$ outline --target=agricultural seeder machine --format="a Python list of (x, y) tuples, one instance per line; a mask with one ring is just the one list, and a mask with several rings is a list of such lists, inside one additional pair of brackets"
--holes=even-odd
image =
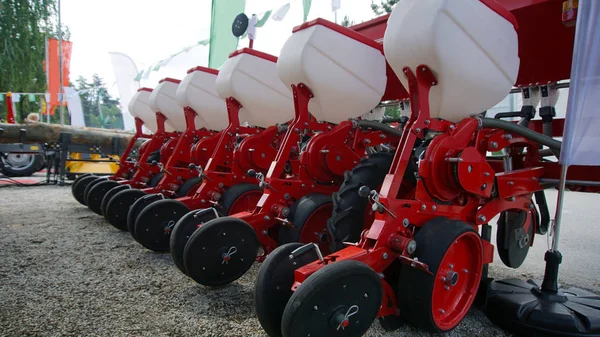
[[(297, 26), (277, 57), (246, 48), (233, 52), (219, 71), (200, 67), (191, 69), (183, 81), (165, 80), (152, 93), (169, 86), (177, 93), (172, 105), (152, 103), (159, 126), (137, 162), (127, 169), (134, 177), (86, 178), (85, 202), (150, 250), (170, 252), (178, 269), (203, 286), (222, 286), (242, 277), (255, 261), (262, 262), (256, 284), (256, 311), (261, 325), (270, 336), (362, 336), (377, 318), (384, 329), (393, 330), (406, 323), (431, 332), (449, 332), (463, 320), (479, 293), (487, 294), (484, 308), (491, 321), (523, 336), (600, 336), (600, 297), (579, 289), (559, 289), (557, 277), (561, 256), (555, 243), (546, 254), (546, 270), (543, 283), (514, 280), (488, 282), (487, 267), (493, 260), (495, 247), (502, 262), (511, 269), (520, 267), (537, 235), (552, 233), (557, 243), (558, 224), (551, 220), (544, 189), (561, 187), (582, 192), (600, 192), (600, 170), (596, 167), (571, 166), (568, 175), (559, 162), (564, 119), (555, 117), (559, 89), (570, 76), (575, 31), (572, 15), (560, 16), (574, 1), (542, 0), (535, 2), (504, 0), (403, 0), (386, 16), (348, 28), (320, 19)], [(408, 114), (391, 124), (370, 112), (385, 101), (403, 102)], [(487, 111), (515, 90), (524, 99), (520, 111), (485, 116)], [(166, 133), (164, 124), (176, 116), (163, 117), (167, 110), (186, 116), (179, 133)], [(148, 162), (148, 155), (162, 146), (159, 160)], [(492, 220), (497, 222), (495, 246), (491, 242)], [(172, 153), (165, 149), (164, 142), (175, 144)], [(160, 176), (156, 186), (149, 181)]]

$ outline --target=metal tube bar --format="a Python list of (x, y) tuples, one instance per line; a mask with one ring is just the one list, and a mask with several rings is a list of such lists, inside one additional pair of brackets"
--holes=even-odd
[(561, 225), (563, 206), (564, 197), (566, 181), (568, 166), (563, 165), (561, 171), (561, 175), (559, 185), (557, 203), (555, 217), (553, 234), (551, 251), (558, 251), (559, 247), (560, 225)]
[[(592, 186), (600, 186), (600, 182), (596, 181), (576, 180), (565, 180), (565, 184), (568, 185)], [(543, 184), (552, 184), (556, 185), (560, 184), (560, 180), (558, 179), (540, 179), (540, 183)]]

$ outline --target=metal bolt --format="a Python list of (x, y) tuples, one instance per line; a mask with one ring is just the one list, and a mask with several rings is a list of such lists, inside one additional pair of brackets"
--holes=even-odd
[(368, 298), (368, 294), (366, 292), (363, 296), (364, 298)]
[(416, 132), (420, 132), (422, 130), (420, 128), (416, 128)]
[(315, 305), (313, 309), (316, 311), (318, 310), (318, 306)]
[(379, 137), (382, 139), (385, 139), (386, 137), (386, 135), (382, 133), (382, 135), (381, 133)]
[(462, 273), (466, 273), (470, 272), (466, 269), (461, 270), (464, 272)]
[(511, 134), (507, 134), (503, 136), (505, 137), (504, 138), (508, 140), (511, 140), (513, 138)]
[(510, 197), (509, 196), (508, 201), (512, 201), (510, 202), (515, 201), (515, 197)]
[(383, 253), (382, 257), (385, 261), (388, 257), (388, 254), (387, 253)]
[(484, 176), (490, 176), (490, 173), (488, 172), (484, 172)]
[(441, 314), (445, 314), (445, 310), (441, 309), (439, 309), (439, 311)]
[(271, 218), (267, 215), (265, 215), (263, 219), (265, 220), (263, 221), (270, 221)]
[(435, 205), (433, 205), (432, 208), (433, 211), (436, 211), (437, 210), (437, 206)]
[(291, 198), (289, 197), (291, 197), (289, 193), (285, 193), (284, 195), (284, 199), (286, 199), (287, 200)]
[(424, 203), (421, 207), (421, 210), (424, 211), (428, 208), (427, 207)]
[(366, 144), (370, 144), (371, 143), (370, 139), (365, 139), (364, 143)]
[(454, 130), (455, 128), (455, 126), (454, 125), (450, 125), (449, 128), (450, 130)]
[(449, 268), (452, 269), (454, 268), (454, 265), (453, 264), (449, 264)]
[(263, 230), (262, 234), (266, 235), (269, 233), (267, 232), (269, 231)]
[(508, 184), (509, 186), (513, 186), (514, 184), (514, 182), (513, 181), (509, 181)]
[(408, 227), (409, 223), (409, 221), (406, 217), (403, 221), (403, 225), (404, 227)]
[(482, 191), (483, 190), (487, 188), (487, 184), (484, 183), (481, 187)]
[(498, 147), (498, 143), (496, 142), (491, 142), (490, 145), (491, 148), (494, 149)]
[(528, 209), (533, 209), (534, 207), (534, 205), (530, 203), (527, 204)]
[(485, 222), (487, 220), (485, 216), (481, 214), (481, 215), (478, 216), (478, 220), (481, 222)]
[(425, 121), (426, 126), (427, 125), (430, 124), (430, 120), (428, 119), (426, 120)]
[(411, 240), (408, 244), (406, 250), (407, 248), (407, 253), (412, 254), (416, 251), (417, 245), (416, 241), (415, 240)]

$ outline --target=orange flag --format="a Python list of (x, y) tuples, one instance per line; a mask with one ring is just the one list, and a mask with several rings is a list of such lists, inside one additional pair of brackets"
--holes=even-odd
[[(48, 103), (52, 106), (56, 106), (59, 105), (60, 81), (60, 67), (58, 41), (57, 39), (48, 39), (47, 50), (47, 60), (44, 65), (47, 76), (47, 84), (48, 92), (50, 95), (50, 99)], [(62, 40), (63, 62), (63, 86), (68, 86), (69, 82), (70, 62), (71, 58), (72, 42)], [(53, 115), (53, 108), (51, 112)]]

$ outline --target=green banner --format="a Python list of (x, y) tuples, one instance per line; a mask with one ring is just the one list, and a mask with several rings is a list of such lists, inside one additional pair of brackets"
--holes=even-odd
[(303, 0), (303, 7), (304, 11), (303, 22), (306, 22), (310, 11), (312, 0)]
[(237, 15), (244, 12), (245, 8), (245, 0), (212, 0), (212, 7), (210, 39), (209, 62), (208, 67), (218, 69), (227, 59), (230, 53), (234, 51), (238, 45), (238, 38), (232, 35), (232, 25), (234, 20)]

